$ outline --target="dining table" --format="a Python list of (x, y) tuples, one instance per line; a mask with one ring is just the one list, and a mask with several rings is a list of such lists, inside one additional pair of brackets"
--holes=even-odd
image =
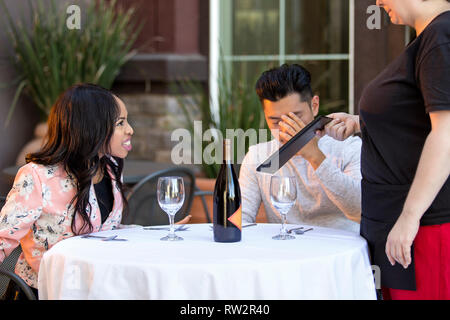
[[(38, 279), (39, 299), (45, 300), (74, 299), (173, 300), (289, 300), (344, 299), (373, 300), (377, 298), (372, 267), (369, 259), (367, 242), (357, 233), (335, 229), (313, 226), (311, 230), (302, 234), (294, 234), (295, 240), (275, 240), (271, 237), (279, 233), (280, 225), (259, 223), (242, 229), (242, 240), (234, 243), (214, 242), (211, 224), (192, 224), (184, 225), (185, 230), (176, 232), (184, 240), (173, 242), (159, 240), (168, 233), (168, 226), (148, 227), (137, 226), (100, 232), (87, 236), (76, 236), (58, 242), (43, 255), (40, 265)], [(310, 226), (287, 225), (287, 229), (302, 227), (304, 231)]]

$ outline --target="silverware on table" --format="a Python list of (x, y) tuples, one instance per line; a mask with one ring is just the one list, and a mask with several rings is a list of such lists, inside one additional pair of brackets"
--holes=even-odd
[[(144, 230), (161, 230), (170, 231), (170, 228), (168, 227), (143, 227)], [(185, 231), (189, 229), (189, 226), (184, 225), (178, 226), (180, 227), (175, 228), (175, 232), (180, 231)]]
[(310, 229), (302, 230), (296, 230), (294, 231), (296, 235), (297, 234), (301, 235), (304, 234), (306, 232), (313, 230), (313, 228), (308, 228)]
[(97, 236), (89, 234), (84, 234), (86, 235), (82, 235), (81, 238), (98, 238), (102, 239), (107, 237), (101, 236)]
[(115, 239), (116, 237), (117, 239), (117, 235), (112, 235), (114, 236), (107, 237), (101, 240), (104, 241), (110, 241)]
[(251, 227), (252, 226), (256, 226), (257, 224), (258, 223), (253, 223), (251, 224), (243, 225), (242, 228)]
[(301, 227), (291, 228), (293, 229), (288, 229), (287, 232), (289, 234), (296, 231), (304, 228), (302, 225)]
[[(250, 223), (252, 224), (243, 225), (242, 228), (245, 228), (255, 226), (258, 224), (256, 223)], [(213, 226), (211, 225), (209, 226), (212, 231), (213, 227)]]
[(108, 237), (103, 236), (99, 236), (88, 234), (81, 236), (81, 238), (87, 239), (91, 238), (102, 239), (102, 241), (128, 241), (127, 239), (119, 238), (117, 238), (117, 235), (112, 236)]

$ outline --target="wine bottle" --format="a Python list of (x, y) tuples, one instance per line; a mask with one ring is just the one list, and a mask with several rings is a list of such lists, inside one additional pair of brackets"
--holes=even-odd
[(223, 161), (215, 185), (213, 200), (213, 223), (214, 241), (219, 242), (237, 242), (241, 240), (242, 221), (241, 204), (241, 196), (238, 178), (233, 168), (231, 150), (231, 139), (224, 139), (223, 152)]

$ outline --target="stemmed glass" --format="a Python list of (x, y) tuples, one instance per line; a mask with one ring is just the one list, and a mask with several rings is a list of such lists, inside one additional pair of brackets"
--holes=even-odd
[(279, 212), (282, 218), (282, 223), (280, 233), (272, 238), (278, 240), (284, 240), (295, 239), (295, 237), (288, 234), (285, 226), (287, 214), (291, 208), (294, 204), (297, 196), (297, 192), (295, 178), (291, 176), (284, 177), (280, 176), (272, 176), (270, 184), (270, 193), (271, 201), (276, 210)]
[(185, 197), (185, 192), (183, 179), (180, 177), (160, 177), (158, 180), (157, 190), (157, 194), (158, 202), (163, 211), (164, 211), (168, 214), (170, 223), (170, 229), (169, 234), (160, 240), (167, 241), (179, 241), (184, 239), (175, 234), (174, 219), (175, 214), (180, 210), (183, 205)]

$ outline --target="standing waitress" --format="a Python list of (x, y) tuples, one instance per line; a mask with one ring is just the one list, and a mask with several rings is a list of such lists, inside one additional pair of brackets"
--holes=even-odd
[(320, 134), (327, 134), (340, 141), (357, 132), (361, 132), (363, 141), (361, 158), (362, 182), (362, 207), (361, 234), (368, 242), (373, 264), (380, 266), (384, 299), (450, 299), (450, 79), (450, 0), (377, 0), (377, 5), (384, 8), (394, 24), (408, 25), (416, 29), (417, 36), (394, 61), (367, 86), (360, 101), (360, 117), (343, 113), (329, 115), (334, 119)]

